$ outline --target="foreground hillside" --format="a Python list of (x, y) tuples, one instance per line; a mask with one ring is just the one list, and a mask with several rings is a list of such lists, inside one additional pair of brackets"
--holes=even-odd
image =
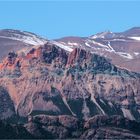
[(69, 139), (67, 138), (74, 139), (140, 139), (140, 133), (139, 131), (140, 127), (140, 123), (123, 118), (119, 116), (114, 116), (110, 117), (106, 116), (95, 116), (86, 121), (77, 119), (77, 118), (70, 116), (62, 115), (64, 116), (53, 116), (39, 115), (29, 119), (29, 121), (23, 125), (24, 124), (16, 125), (12, 124), (10, 125), (4, 122), (0, 122), (0, 138), (5, 139)]

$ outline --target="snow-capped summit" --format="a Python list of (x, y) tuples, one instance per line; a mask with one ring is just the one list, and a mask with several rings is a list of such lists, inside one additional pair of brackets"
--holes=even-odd
[(29, 50), (31, 47), (41, 45), (46, 43), (47, 41), (47, 39), (45, 39), (33, 33), (28, 32), (24, 31), (9, 29), (2, 29), (4, 30), (0, 30), (0, 62), (10, 51), (14, 51)]
[(135, 27), (123, 32), (115, 32), (107, 31), (99, 33), (96, 34), (88, 37), (66, 37), (55, 40), (56, 41), (55, 44), (62, 48), (66, 49), (71, 52), (73, 48), (81, 48), (105, 57), (109, 59), (112, 63), (120, 67), (129, 69), (130, 70), (138, 72), (140, 71), (140, 60), (139, 62), (140, 56), (140, 29), (139, 27)]
[(140, 71), (140, 60), (139, 62), (140, 56), (140, 29), (139, 27), (135, 27), (123, 32), (117, 32), (119, 33), (108, 31), (102, 32), (88, 37), (84, 37), (72, 36), (64, 37), (62, 38), (49, 41), (33, 33), (28, 32), (24, 31), (14, 30), (8, 29), (0, 30), (0, 60), (8, 54), (8, 52), (13, 51), (18, 52), (22, 52), (26, 53), (27, 52), (33, 47), (39, 47), (37, 46), (47, 43), (45, 42), (49, 42), (65, 50), (70, 53), (71, 52), (76, 48), (81, 48), (105, 57), (109, 59), (112, 63), (120, 67), (129, 69), (130, 70), (138, 72)]
[(45, 43), (46, 41), (47, 40), (43, 38), (33, 33), (32, 33), (25, 31), (16, 30), (10, 29), (3, 29), (5, 30), (0, 30), (0, 38), (5, 38), (19, 41), (23, 42), (27, 44), (34, 45), (41, 45)]
[(111, 38), (115, 36), (115, 34), (110, 31), (106, 31), (104, 32), (98, 33), (89, 37), (92, 39), (101, 38), (103, 39), (106, 38)]

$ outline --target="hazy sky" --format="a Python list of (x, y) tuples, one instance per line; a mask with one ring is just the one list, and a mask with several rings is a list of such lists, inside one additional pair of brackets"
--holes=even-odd
[(140, 26), (140, 0), (134, 1), (130, 1), (123, 0), (125, 1), (117, 0), (113, 1), (89, 0), (91, 1), (85, 0), (79, 0), (75, 1), (73, 0), (65, 1), (53, 0), (47, 1), (49, 0), (43, 1), (23, 0), (15, 1), (9, 0), (5, 1), (0, 0), (0, 28), (3, 29), (8, 28), (24, 30), (36, 33), (44, 36), (50, 38), (48, 39), (59, 38), (65, 36), (88, 36), (99, 32), (108, 30), (117, 32), (122, 31), (135, 26)]

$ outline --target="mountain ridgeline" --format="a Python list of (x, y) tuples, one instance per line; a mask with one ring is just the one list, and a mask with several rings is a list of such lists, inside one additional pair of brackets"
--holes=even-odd
[[(27, 134), (27, 138), (81, 138), (86, 139), (97, 138), (130, 138), (132, 139), (139, 138), (137, 128), (139, 129), (140, 113), (140, 72), (139, 62), (140, 56), (140, 28), (137, 27), (121, 33), (104, 32), (88, 37), (69, 37), (53, 40), (48, 40), (31, 33), (14, 30), (0, 30), (0, 46), (3, 50), (0, 54), (1, 59), (0, 68), (0, 119), (3, 120), (2, 125), (2, 129), (6, 130), (7, 129), (13, 128), (13, 132), (7, 135), (7, 139), (11, 134), (17, 138), (24, 138), (23, 134)], [(4, 138), (1, 134), (0, 137)]]

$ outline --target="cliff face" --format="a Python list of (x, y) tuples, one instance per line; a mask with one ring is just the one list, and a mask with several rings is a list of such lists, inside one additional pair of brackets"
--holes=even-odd
[[(87, 120), (89, 118), (93, 116), (98, 114), (103, 115), (121, 115), (131, 120), (139, 120), (140, 114), (140, 95), (139, 97), (140, 90), (139, 86), (140, 82), (140, 75), (136, 73), (130, 72), (126, 70), (118, 68), (110, 63), (104, 58), (81, 49), (75, 49), (70, 53), (48, 42), (48, 43), (39, 47), (39, 48), (30, 50), (26, 55), (18, 55), (13, 52), (9, 53), (8, 57), (1, 63), (0, 68), (0, 85), (4, 91), (6, 91), (8, 97), (7, 97), (10, 102), (5, 107), (4, 111), (1, 111), (1, 118), (5, 117), (6, 118), (14, 115), (18, 115), (21, 117), (26, 117), (29, 115), (47, 114), (50, 115), (70, 115)], [(10, 114), (8, 111), (10, 105)], [(3, 100), (6, 98), (2, 97)], [(5, 104), (3, 101), (1, 103)]]

